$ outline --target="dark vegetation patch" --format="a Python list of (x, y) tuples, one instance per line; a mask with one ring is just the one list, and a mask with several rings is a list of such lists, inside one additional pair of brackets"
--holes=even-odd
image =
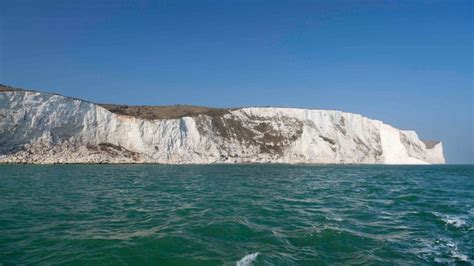
[[(292, 142), (300, 138), (303, 132), (303, 123), (295, 119), (283, 118), (285, 124), (290, 125), (295, 129), (288, 135), (284, 135), (279, 131), (274, 129), (270, 123), (263, 121), (258, 117), (249, 117), (248, 125), (244, 126), (243, 121), (230, 116), (219, 116), (211, 118), (210, 127), (211, 131), (220, 137), (227, 140), (235, 140), (246, 147), (255, 146), (259, 148), (260, 152), (264, 153), (282, 155), (285, 149)], [(204, 118), (199, 118), (196, 120), (198, 131), (203, 135), (208, 134), (206, 124), (208, 120)]]
[(233, 109), (223, 108), (214, 108), (197, 106), (187, 105), (159, 106), (130, 106), (126, 105), (104, 104), (98, 104), (101, 106), (111, 112), (117, 114), (131, 116), (149, 120), (160, 119), (176, 119), (184, 117), (192, 117), (200, 115), (205, 115), (213, 117), (221, 116), (227, 113)]
[(331, 148), (335, 153), (336, 149), (335, 144), (336, 146), (336, 141), (330, 138), (326, 137), (322, 135), (318, 136), (321, 138), (322, 138), (322, 139), (330, 144)]
[(331, 145), (335, 145), (336, 144), (335, 140), (332, 139), (321, 135), (319, 136), (325, 141), (331, 144)]
[(377, 160), (378, 159), (383, 155), (383, 153), (382, 148), (380, 142), (380, 136), (377, 134), (373, 134), (373, 137), (376, 143), (378, 143), (376, 147), (372, 148), (371, 148), (362, 140), (358, 137), (354, 138), (354, 142), (358, 145), (358, 151), (362, 152), (364, 156), (359, 160), (363, 162), (363, 158), (370, 157), (371, 152)]
[(378, 133), (372, 133), (372, 138), (376, 144), (375, 150), (373, 151), (375, 156), (375, 158), (380, 158), (383, 154), (383, 152), (381, 144), (381, 139), (379, 131)]
[(354, 142), (360, 146), (358, 147), (363, 147), (365, 151), (369, 151), (370, 149), (370, 147), (363, 141), (358, 137), (356, 137), (355, 139), (354, 137)]
[(255, 125), (254, 129), (260, 132), (264, 132), (268, 131), (273, 130), (273, 127), (268, 123), (263, 122), (259, 123), (256, 127)]
[(140, 158), (140, 154), (136, 152), (131, 151), (121, 146), (116, 145), (109, 143), (101, 143), (96, 146), (88, 145), (87, 147), (89, 150), (105, 152), (112, 156), (113, 157), (123, 156), (129, 158), (130, 158), (135, 161), (138, 161)]
[(416, 143), (410, 141), (410, 140), (404, 133), (400, 133), (400, 140), (405, 147), (406, 147), (409, 151), (411, 146), (415, 152), (420, 153), (423, 151), (422, 147)]
[(346, 135), (347, 131), (346, 130), (345, 118), (343, 117), (341, 117), (340, 122), (336, 124), (336, 128), (344, 135)]

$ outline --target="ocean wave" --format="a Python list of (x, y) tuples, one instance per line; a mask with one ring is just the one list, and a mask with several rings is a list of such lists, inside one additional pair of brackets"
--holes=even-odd
[(466, 221), (460, 216), (446, 215), (435, 212), (432, 213), (437, 217), (444, 223), (448, 226), (451, 226), (456, 228), (460, 228), (464, 227), (468, 225)]
[(433, 260), (438, 263), (447, 264), (452, 264), (456, 262), (470, 262), (469, 257), (461, 252), (456, 243), (451, 240), (445, 239), (438, 239), (432, 244), (428, 244), (424, 251), (431, 255)]
[(452, 257), (459, 260), (464, 262), (468, 262), (469, 260), (467, 255), (461, 253), (456, 249), (457, 250), (452, 250), (451, 253)]
[(442, 221), (449, 225), (453, 226), (457, 228), (460, 228), (466, 225), (467, 223), (459, 217), (451, 216), (447, 216), (443, 218), (442, 217)]
[[(0, 179), (0, 216), (0, 262), (6, 266), (20, 261), (26, 264), (132, 264), (136, 262), (151, 262), (162, 265), (174, 264), (259, 265), (340, 264), (474, 265), (471, 236), (474, 232), (474, 209), (470, 195), (457, 188), (474, 186), (472, 175), (474, 168), (456, 178), (445, 178), (452, 170), (455, 177), (458, 167), (433, 166), (434, 174), (426, 174), (427, 167), (343, 166), (244, 165), (228, 166), (107, 165), (63, 166), (5, 166), (0, 167), (1, 175), (14, 177)], [(368, 195), (364, 192), (367, 186), (374, 186), (373, 174), (382, 171), (392, 173), (387, 189), (396, 189), (400, 192)], [(397, 200), (397, 196), (412, 194), (419, 197), (417, 201)], [(387, 198), (400, 203), (391, 205), (382, 204)], [(444, 189), (432, 194), (436, 188)]]
[(324, 217), (328, 220), (330, 220), (338, 222), (342, 222), (343, 220), (343, 218), (334, 216), (326, 216)]
[(462, 254), (459, 250), (457, 244), (454, 243), (450, 241), (449, 241), (444, 245), (446, 245), (450, 253), (452, 258), (463, 261), (468, 261), (468, 259), (467, 255)]
[(251, 265), (252, 262), (256, 260), (256, 259), (259, 254), (259, 252), (254, 253), (250, 254), (244, 256), (242, 259), (237, 262), (236, 261), (236, 266), (246, 266)]

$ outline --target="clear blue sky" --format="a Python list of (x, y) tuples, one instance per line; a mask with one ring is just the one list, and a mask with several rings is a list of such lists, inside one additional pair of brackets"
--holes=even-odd
[(18, 87), (54, 92), (98, 102), (144, 105), (189, 104), (222, 107), (255, 106), (279, 106), (333, 109), (357, 113), (391, 124), (399, 128), (416, 130), (422, 139), (442, 139), (448, 163), (474, 163), (473, 64), (473, 1), (217, 1), (128, 1), (42, 1), (2, 0), (0, 4), (0, 83)]

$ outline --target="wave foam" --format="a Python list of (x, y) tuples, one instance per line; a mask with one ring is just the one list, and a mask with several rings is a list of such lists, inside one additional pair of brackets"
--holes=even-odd
[(466, 226), (467, 224), (468, 223), (459, 216), (447, 215), (435, 212), (432, 213), (447, 225), (450, 226), (457, 228), (460, 228)]
[(254, 253), (250, 254), (244, 256), (242, 259), (237, 262), (236, 261), (236, 266), (246, 266), (251, 265), (252, 262), (256, 260), (256, 259), (259, 254), (259, 252)]
[(452, 265), (459, 261), (471, 263), (468, 256), (462, 253), (457, 244), (451, 240), (445, 239), (437, 239), (433, 245), (428, 245), (427, 251), (434, 256), (434, 261), (438, 263), (447, 264)]
[(446, 216), (442, 218), (442, 221), (446, 223), (448, 225), (453, 226), (457, 228), (460, 228), (466, 225), (466, 221), (465, 221), (458, 217), (454, 216)]

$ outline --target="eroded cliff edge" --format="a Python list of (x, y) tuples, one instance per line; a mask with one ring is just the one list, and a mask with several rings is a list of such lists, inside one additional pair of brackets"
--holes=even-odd
[(0, 162), (19, 163), (168, 163), (172, 164), (193, 163), (364, 163), (391, 164), (411, 164), (444, 163), (442, 143), (430, 141), (422, 142), (414, 131), (399, 130), (380, 121), (369, 119), (360, 115), (337, 111), (263, 107), (230, 109), (219, 109), (189, 106), (149, 107), (133, 107), (114, 105), (100, 105), (59, 95), (10, 89), (4, 86), (0, 91)]

